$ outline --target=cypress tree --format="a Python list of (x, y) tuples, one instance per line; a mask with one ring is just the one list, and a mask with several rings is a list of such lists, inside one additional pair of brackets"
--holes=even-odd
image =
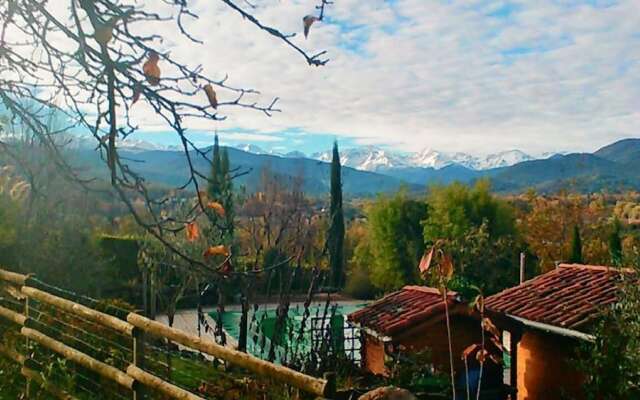
[(220, 201), (226, 211), (225, 216), (227, 229), (229, 237), (233, 237), (234, 229), (233, 218), (234, 220), (233, 205), (233, 188), (230, 173), (230, 162), (227, 148), (225, 146), (221, 152), (220, 172), (221, 186), (221, 196)]
[(230, 173), (230, 163), (227, 148), (220, 148), (218, 136), (216, 133), (212, 153), (212, 167), (209, 179), (208, 194), (211, 199), (221, 203), (225, 210), (224, 225), (224, 239), (225, 243), (230, 243), (233, 238), (234, 231), (233, 194), (233, 190)]
[(582, 250), (582, 246), (579, 228), (578, 225), (574, 225), (573, 233), (571, 241), (570, 254), (569, 261), (570, 263), (581, 264), (583, 263)]
[(221, 174), (222, 164), (220, 152), (219, 141), (217, 133), (215, 136), (213, 149), (212, 153), (212, 166), (208, 188), (208, 193), (210, 197), (218, 201), (219, 201), (221, 193), (221, 183), (222, 185)]
[(613, 228), (609, 236), (609, 250), (611, 258), (611, 261), (614, 266), (620, 266), (622, 263), (622, 243), (620, 235), (620, 222), (616, 217), (613, 222)]
[(331, 271), (332, 281), (332, 285), (336, 288), (342, 288), (344, 284), (344, 243), (345, 229), (343, 209), (341, 173), (341, 167), (337, 141), (334, 141), (333, 154), (331, 165), (331, 181), (330, 220), (330, 224), (327, 241), (329, 256), (329, 263)]

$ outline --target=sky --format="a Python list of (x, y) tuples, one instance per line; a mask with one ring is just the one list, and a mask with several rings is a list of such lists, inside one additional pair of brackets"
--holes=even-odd
[[(184, 27), (204, 44), (187, 42), (172, 23), (164, 24), (160, 32), (166, 39), (157, 48), (193, 66), (201, 64), (206, 74), (218, 79), (228, 74), (228, 84), (261, 91), (254, 100), (268, 104), (275, 96), (282, 111), (269, 118), (260, 112), (237, 108), (219, 110), (228, 118), (224, 121), (189, 121), (189, 132), (196, 144), (209, 145), (216, 130), (224, 144), (250, 143), (281, 152), (296, 150), (311, 153), (329, 148), (334, 139), (345, 147), (373, 144), (405, 152), (431, 148), (443, 151), (487, 154), (516, 148), (532, 154), (559, 151), (591, 151), (622, 138), (640, 136), (640, 2), (636, 0), (536, 0), (517, 1), (457, 0), (336, 0), (326, 11), (326, 19), (313, 25), (308, 40), (302, 34), (302, 16), (315, 12), (316, 0), (251, 0), (255, 10), (242, 0), (236, 2), (264, 23), (297, 35), (290, 40), (310, 53), (326, 50), (329, 63), (322, 67), (311, 67), (295, 51), (243, 19), (221, 1), (195, 0), (188, 3), (201, 18), (184, 21)], [(175, 144), (178, 138), (164, 127), (148, 105), (137, 105), (132, 117), (142, 130), (136, 138), (162, 144)]]

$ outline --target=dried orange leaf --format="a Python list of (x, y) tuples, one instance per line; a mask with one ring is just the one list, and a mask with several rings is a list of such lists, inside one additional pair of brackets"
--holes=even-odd
[(228, 275), (232, 273), (233, 271), (233, 266), (228, 258), (224, 263), (220, 270), (220, 272), (224, 275)]
[(185, 228), (186, 236), (188, 241), (192, 242), (196, 240), (200, 237), (200, 232), (199, 227), (195, 221), (192, 222), (187, 224)]
[(500, 332), (490, 319), (486, 317), (482, 319), (482, 325), (483, 329), (487, 331), (497, 338), (501, 336)]
[(141, 95), (143, 90), (143, 86), (139, 83), (136, 83), (133, 89), (132, 104), (131, 102), (132, 105), (136, 103), (139, 99)]
[(207, 84), (203, 88), (206, 94), (210, 104), (214, 109), (217, 109), (218, 104), (217, 97), (216, 93), (211, 84)]
[(430, 267), (433, 256), (435, 250), (435, 246), (433, 246), (429, 252), (425, 251), (425, 252), (420, 262), (419, 267), (419, 271), (422, 273), (426, 273)]
[(481, 347), (477, 344), (472, 344), (463, 350), (462, 355), (462, 359), (466, 359), (474, 352), (475, 352), (478, 347)]
[(218, 202), (214, 201), (210, 201), (207, 205), (207, 208), (214, 210), (217, 214), (223, 217), (225, 216), (225, 210), (223, 206)]
[(218, 245), (216, 246), (212, 246), (206, 249), (203, 254), (204, 258), (207, 259), (212, 256), (220, 255), (223, 256), (228, 257), (230, 253), (226, 246), (222, 245)]
[(476, 354), (476, 358), (481, 364), (484, 363), (488, 354), (487, 350), (483, 349), (482, 349)]
[(309, 33), (310, 29), (314, 22), (318, 21), (318, 18), (312, 15), (306, 15), (303, 19), (304, 36), (307, 38)]
[(153, 86), (158, 85), (160, 81), (161, 73), (160, 69), (158, 65), (159, 59), (159, 55), (155, 51), (151, 51), (149, 55), (148, 59), (143, 66), (143, 71), (146, 78), (149, 83)]
[(453, 276), (454, 268), (452, 256), (445, 254), (442, 259), (440, 266), (441, 276), (444, 278), (449, 279)]

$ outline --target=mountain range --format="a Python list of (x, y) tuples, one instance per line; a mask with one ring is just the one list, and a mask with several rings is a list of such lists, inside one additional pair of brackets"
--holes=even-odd
[[(394, 191), (403, 185), (414, 191), (422, 191), (429, 184), (454, 182), (471, 183), (480, 178), (490, 179), (495, 190), (505, 193), (517, 193), (532, 188), (543, 194), (564, 189), (582, 192), (640, 190), (640, 139), (625, 139), (604, 147), (593, 153), (555, 154), (536, 159), (518, 150), (507, 151), (484, 157), (476, 157), (458, 153), (451, 154), (429, 150), (413, 153), (398, 153), (372, 147), (366, 147), (346, 150), (341, 153), (343, 164), (343, 188), (346, 195), (358, 197)], [(304, 190), (311, 195), (323, 195), (329, 192), (329, 167), (327, 152), (307, 157), (299, 152), (280, 154), (265, 151), (257, 147), (245, 146), (241, 148), (228, 148), (231, 166), (245, 173), (235, 181), (250, 191), (257, 190), (262, 169), (266, 167), (287, 181), (301, 176), (304, 181)], [(172, 186), (182, 185), (188, 178), (187, 164), (183, 152), (174, 150), (145, 150), (144, 143), (132, 143), (128, 146), (121, 146), (121, 155), (130, 161), (130, 167), (140, 173), (149, 181)], [(206, 161), (194, 154), (195, 168), (206, 174), (209, 168)], [(85, 160), (96, 159), (92, 149), (87, 148)], [(94, 162), (93, 170), (104, 167)]]
[[(341, 164), (361, 170), (378, 171), (401, 168), (428, 168), (441, 169), (448, 166), (457, 165), (474, 170), (485, 170), (513, 165), (517, 163), (534, 159), (535, 158), (519, 150), (510, 150), (484, 156), (476, 156), (465, 153), (448, 153), (428, 148), (414, 153), (406, 153), (387, 150), (373, 146), (367, 146), (345, 149), (341, 150)], [(332, 156), (331, 150), (317, 153), (311, 155), (311, 158), (329, 162)]]

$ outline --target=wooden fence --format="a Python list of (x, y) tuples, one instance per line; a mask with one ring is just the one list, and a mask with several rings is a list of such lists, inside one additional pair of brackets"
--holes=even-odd
[[(0, 306), (0, 320), (14, 325), (26, 344), (27, 354), (21, 354), (19, 350), (6, 343), (0, 343), (0, 353), (21, 366), (22, 375), (26, 378), (28, 396), (32, 383), (60, 399), (77, 399), (74, 393), (68, 393), (52, 380), (44, 379), (42, 373), (36, 369), (37, 362), (31, 360), (30, 346), (40, 346), (60, 358), (64, 359), (121, 388), (134, 399), (155, 398), (142, 395), (150, 389), (166, 398), (196, 400), (205, 398), (200, 395), (179, 386), (145, 368), (145, 350), (152, 337), (165, 343), (176, 344), (247, 372), (252, 376), (273, 381), (314, 397), (335, 398), (335, 375), (329, 374), (323, 379), (307, 375), (286, 367), (268, 362), (248, 354), (222, 346), (211, 340), (195, 336), (170, 327), (132, 312), (118, 316), (99, 310), (94, 306), (50, 290), (31, 277), (0, 269), (0, 299), (12, 298), (12, 307)], [(109, 333), (97, 333), (81, 326), (73, 326), (83, 334), (72, 338), (68, 332), (72, 328), (59, 329), (57, 336), (50, 333), (53, 329), (49, 318), (59, 318), (62, 314), (102, 329)], [(89, 341), (89, 336), (96, 336), (96, 340), (109, 340), (106, 336), (115, 335), (128, 339), (118, 345), (129, 357), (115, 357), (109, 354), (103, 355)]]

